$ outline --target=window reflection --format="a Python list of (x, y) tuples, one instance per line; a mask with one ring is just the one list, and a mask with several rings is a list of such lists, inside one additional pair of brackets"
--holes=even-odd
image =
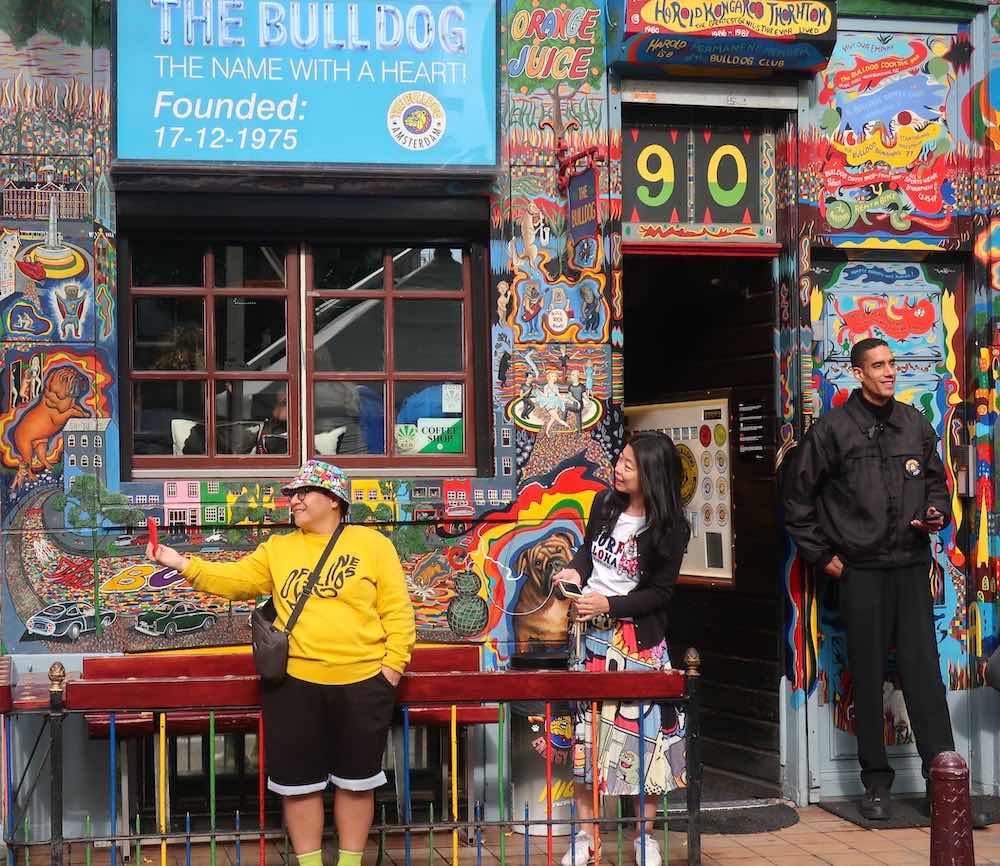
[(384, 370), (385, 352), (384, 302), (379, 299), (359, 299), (339, 297), (316, 301), (313, 313), (313, 357), (314, 369), (320, 371), (352, 371), (379, 372)]
[(321, 455), (350, 454), (385, 454), (385, 385), (381, 382), (322, 381), (314, 383), (314, 450)]
[(463, 269), (463, 251), (458, 248), (436, 247), (432, 248), (407, 248), (393, 252), (393, 284), (396, 289), (408, 290), (456, 291), (462, 289), (464, 280)]
[(202, 298), (171, 298), (161, 297), (137, 297), (133, 303), (133, 334), (132, 347), (134, 368), (140, 370), (183, 371), (205, 369), (204, 343), (204, 308)]
[(263, 297), (217, 297), (214, 302), (215, 318), (215, 346), (216, 364), (218, 368), (228, 370), (283, 371), (287, 370), (287, 350), (285, 316), (285, 303), (283, 299)]

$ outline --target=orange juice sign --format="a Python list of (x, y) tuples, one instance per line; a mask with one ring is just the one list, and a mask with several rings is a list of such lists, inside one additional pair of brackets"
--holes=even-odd
[(786, 40), (798, 37), (815, 37), (828, 33), (833, 25), (833, 14), (827, 0), (627, 0), (627, 33), (668, 34), (723, 37), (761, 37)]
[(584, 81), (590, 73), (591, 62), (599, 34), (600, 10), (586, 6), (563, 8), (521, 8), (513, 15), (510, 26), (510, 35), (515, 43), (525, 43), (508, 62), (508, 72), (511, 78), (525, 77), (537, 81), (548, 79), (556, 81)]

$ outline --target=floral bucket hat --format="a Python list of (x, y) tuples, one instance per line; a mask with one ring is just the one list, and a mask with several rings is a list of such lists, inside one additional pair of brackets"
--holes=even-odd
[(344, 472), (338, 467), (320, 460), (309, 460), (302, 468), (299, 473), (281, 488), (283, 494), (287, 495), (302, 488), (316, 488), (326, 491), (331, 494), (346, 502), (350, 502), (349, 487), (349, 482)]

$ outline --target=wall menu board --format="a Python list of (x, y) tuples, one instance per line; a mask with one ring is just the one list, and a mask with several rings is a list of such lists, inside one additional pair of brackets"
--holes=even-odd
[(658, 124), (629, 124), (623, 131), (622, 159), (623, 239), (625, 243), (775, 243), (775, 202), (774, 135), (771, 131), (703, 126)]
[(494, 167), (497, 153), (496, 98), (496, 4), (487, 0), (395, 0), (391, 3), (362, 0), (348, 3), (226, 0), (198, 2), (171, 0), (118, 0), (116, 7), (116, 159), (121, 160)]
[(730, 584), (733, 580), (732, 489), (730, 407), (728, 398), (708, 399), (625, 407), (628, 432), (657, 430), (671, 437), (680, 452), (683, 473), (681, 494), (692, 534), (681, 568), (681, 580)]

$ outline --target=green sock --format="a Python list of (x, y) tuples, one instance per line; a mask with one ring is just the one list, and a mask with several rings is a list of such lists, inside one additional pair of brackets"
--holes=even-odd
[(322, 850), (318, 850), (303, 854), (297, 854), (296, 856), (299, 866), (323, 866), (322, 859)]
[(339, 852), (337, 866), (361, 866), (362, 856), (362, 852), (354, 852), (341, 849)]

